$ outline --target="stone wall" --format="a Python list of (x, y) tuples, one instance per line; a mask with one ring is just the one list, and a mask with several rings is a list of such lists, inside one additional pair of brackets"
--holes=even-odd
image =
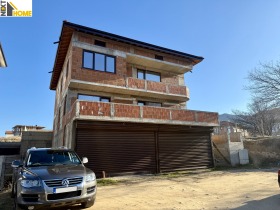
[(275, 138), (272, 137), (268, 138), (262, 138), (248, 139), (244, 140), (244, 146), (249, 152), (249, 156), (250, 160), (253, 164), (258, 166), (268, 164), (277, 164), (277, 166), (280, 161), (280, 155), (279, 151), (280, 145), (280, 138)]

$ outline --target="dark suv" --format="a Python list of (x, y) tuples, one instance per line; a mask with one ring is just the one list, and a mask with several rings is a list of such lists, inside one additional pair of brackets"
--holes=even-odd
[(52, 149), (54, 148), (32, 148), (27, 151), (24, 161), (13, 161), (12, 166), (14, 169), (12, 197), (14, 197), (15, 209), (38, 209), (44, 207), (48, 207), (66, 206), (80, 203), (84, 209), (94, 205), (96, 194), (96, 178), (94, 172), (84, 166), (83, 164), (88, 162), (88, 158), (83, 158), (82, 161), (74, 151), (64, 148)]

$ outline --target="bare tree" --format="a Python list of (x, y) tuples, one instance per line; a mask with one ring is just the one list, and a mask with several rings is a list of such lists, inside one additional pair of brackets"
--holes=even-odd
[(255, 98), (271, 105), (279, 107), (280, 105), (280, 62), (278, 61), (276, 62), (261, 63), (257, 69), (256, 67), (253, 71), (249, 72), (249, 74), (247, 78), (249, 80), (249, 84), (246, 88), (252, 92)]
[(275, 109), (271, 109), (269, 105), (265, 102), (261, 100), (254, 99), (253, 102), (248, 105), (248, 110), (247, 112), (243, 112), (238, 110), (234, 110), (233, 112), (235, 116), (231, 119), (241, 127), (241, 128), (245, 129), (253, 135), (270, 136), (272, 135), (273, 128), (276, 123), (277, 119), (276, 121)]

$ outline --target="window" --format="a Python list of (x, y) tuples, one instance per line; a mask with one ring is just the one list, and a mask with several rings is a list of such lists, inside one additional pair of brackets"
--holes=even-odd
[(31, 167), (46, 166), (50, 166), (58, 164), (70, 164), (77, 165), (81, 164), (80, 160), (79, 159), (75, 153), (71, 151), (51, 150), (39, 150), (37, 151), (31, 151), (28, 156), (26, 162), (26, 166)]
[(163, 60), (163, 56), (157, 55), (155, 55), (155, 59), (159, 60)]
[(143, 79), (157, 82), (161, 82), (161, 77), (160, 73), (154, 72), (151, 71), (138, 69), (137, 72), (137, 78), (139, 79)]
[(86, 68), (93, 68), (93, 53), (84, 51), (83, 58), (83, 67)]
[(138, 104), (137, 102), (138, 106), (149, 106), (160, 107), (163, 105), (161, 103), (155, 102), (150, 102), (138, 101)]
[(83, 68), (91, 69), (101, 71), (113, 73), (115, 73), (115, 57), (103, 54), (93, 52), (85, 51), (83, 53)]
[(110, 102), (110, 98), (97, 96), (88, 95), (78, 94), (78, 99), (92, 101), (97, 101), (106, 102)]
[(101, 41), (97, 40), (96, 39), (94, 44), (98, 46), (105, 47), (106, 47), (106, 42)]

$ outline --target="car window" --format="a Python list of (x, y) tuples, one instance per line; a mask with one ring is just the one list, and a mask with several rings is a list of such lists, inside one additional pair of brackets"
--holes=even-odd
[(81, 163), (79, 159), (75, 153), (71, 151), (70, 151), (50, 150), (44, 150), (40, 151), (31, 151), (27, 159), (26, 166), (44, 166), (60, 164), (81, 164)]

